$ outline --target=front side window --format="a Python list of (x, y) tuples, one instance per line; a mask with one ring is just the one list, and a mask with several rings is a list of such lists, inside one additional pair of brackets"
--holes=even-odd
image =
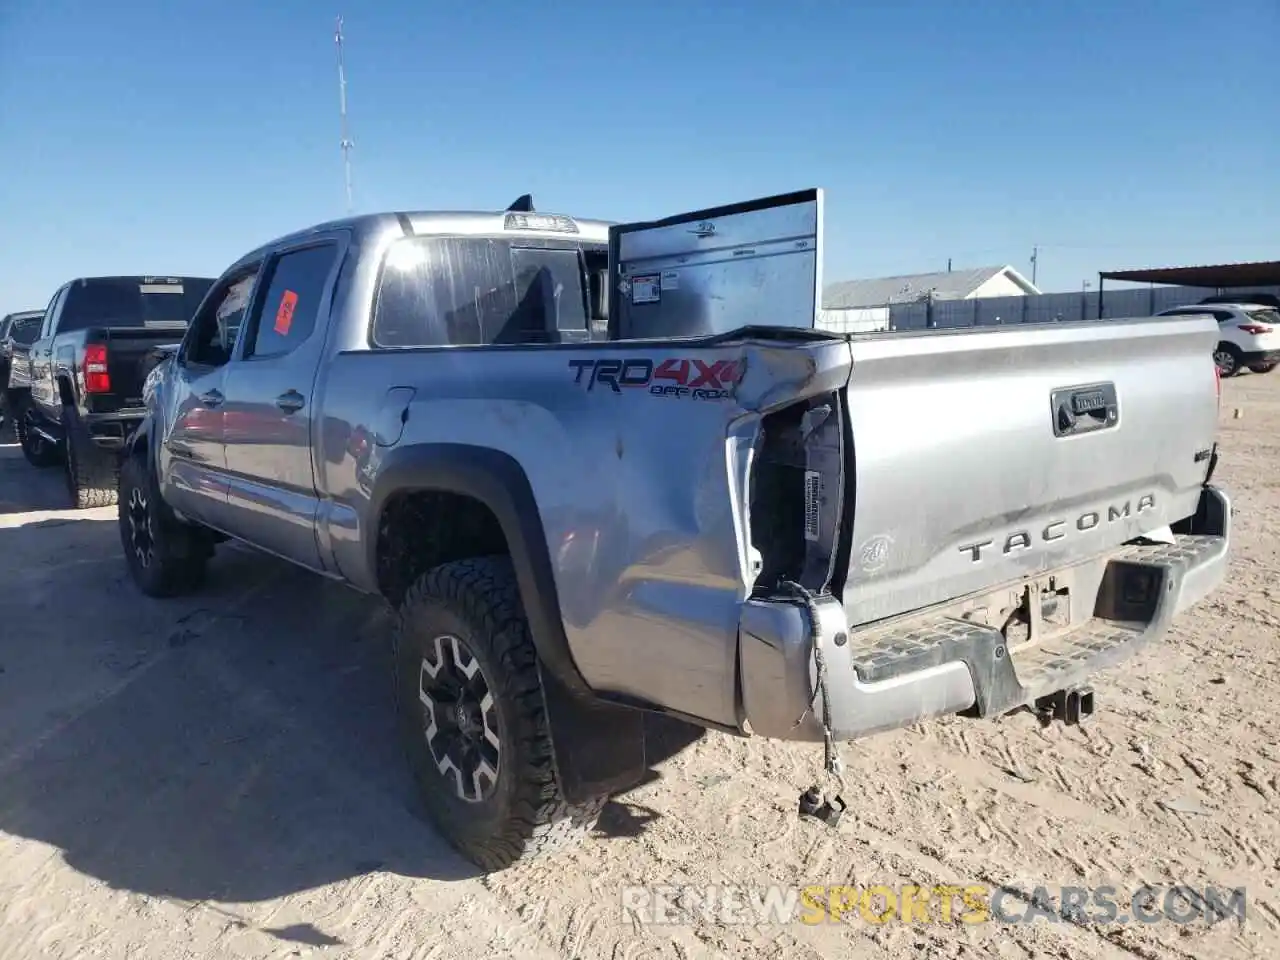
[(213, 367), (222, 366), (230, 360), (241, 323), (251, 300), (257, 273), (255, 267), (227, 281), (195, 320), (193, 327), (189, 334), (189, 346), (186, 352), (187, 361), (194, 364)]
[(604, 256), (603, 251), (587, 250), (573, 243), (514, 241), (507, 239), (415, 237), (397, 241), (386, 255), (375, 306), (372, 338), (377, 345), (391, 347), (536, 343), (559, 342), (565, 333), (587, 335), (589, 311), (587, 260)]

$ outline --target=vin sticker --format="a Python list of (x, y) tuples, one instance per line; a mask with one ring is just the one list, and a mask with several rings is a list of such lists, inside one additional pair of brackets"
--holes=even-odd
[(637, 276), (630, 278), (632, 304), (658, 303), (661, 299), (661, 286), (659, 274)]
[(816, 471), (806, 470), (804, 480), (804, 536), (806, 541), (815, 542), (819, 540), (820, 522), (820, 504), (822, 488), (822, 479), (820, 473)]

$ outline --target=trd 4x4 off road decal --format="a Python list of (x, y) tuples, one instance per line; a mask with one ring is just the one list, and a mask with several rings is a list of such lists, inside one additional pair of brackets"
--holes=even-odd
[(657, 363), (647, 358), (600, 358), (568, 361), (576, 384), (585, 384), (587, 391), (594, 390), (598, 383), (620, 394), (624, 388), (645, 388), (654, 396), (683, 397), (702, 400), (718, 400), (730, 397), (733, 389), (742, 376), (744, 368), (741, 361), (667, 358)]

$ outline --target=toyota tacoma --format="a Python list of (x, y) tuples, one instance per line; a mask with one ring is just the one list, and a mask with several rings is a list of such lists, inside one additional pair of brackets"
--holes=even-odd
[(504, 212), (370, 214), (302, 230), (244, 255), (210, 289), (177, 351), (146, 378), (146, 417), (130, 437), (119, 483), (119, 529), (125, 560), (140, 590), (158, 598), (197, 587), (218, 542), (230, 537), (386, 600), (398, 610), (394, 684), (400, 737), (426, 807), (446, 837), (476, 863), (495, 870), (587, 830), (608, 796), (634, 786), (646, 771), (643, 715), (650, 710), (731, 734), (834, 744), (945, 715), (992, 717), (1024, 709), (1073, 723), (1093, 712), (1092, 677), (1153, 641), (1224, 577), (1231, 517), (1227, 496), (1212, 484), (1219, 410), (1215, 324), (1209, 316), (842, 335), (814, 328), (821, 286), (822, 191), (810, 190), (643, 223), (615, 224), (536, 212), (527, 195)]

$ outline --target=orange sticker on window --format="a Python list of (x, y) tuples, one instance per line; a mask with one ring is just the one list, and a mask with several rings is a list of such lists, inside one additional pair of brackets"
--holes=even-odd
[(276, 333), (282, 336), (286, 336), (290, 329), (294, 311), (299, 296), (293, 290), (286, 290), (283, 295), (275, 317), (273, 328)]

